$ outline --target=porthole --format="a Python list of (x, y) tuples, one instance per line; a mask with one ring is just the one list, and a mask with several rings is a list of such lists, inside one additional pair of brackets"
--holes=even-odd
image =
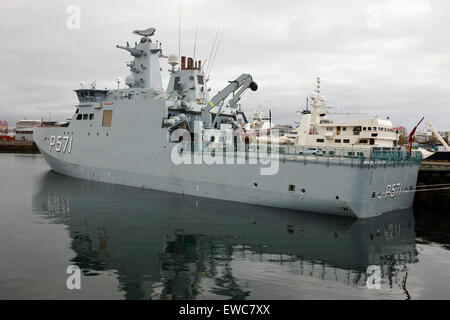
[(301, 190), (302, 195), (303, 194), (307, 193), (306, 192), (306, 191), (303, 187)]
[(254, 188), (257, 188), (258, 187), (258, 183), (255, 182), (253, 185)]

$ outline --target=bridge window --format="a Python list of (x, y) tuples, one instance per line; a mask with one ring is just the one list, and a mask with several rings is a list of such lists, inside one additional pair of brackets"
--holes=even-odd
[(289, 185), (289, 190), (290, 192), (294, 192), (295, 190), (295, 185)]
[(204, 83), (204, 77), (201, 75), (197, 75), (198, 83), (198, 84), (203, 85)]
[(94, 118), (94, 114), (89, 114), (89, 120), (93, 120)]
[(82, 114), (78, 114), (76, 120), (82, 120)]
[(88, 118), (88, 114), (83, 114), (83, 120), (87, 120)]

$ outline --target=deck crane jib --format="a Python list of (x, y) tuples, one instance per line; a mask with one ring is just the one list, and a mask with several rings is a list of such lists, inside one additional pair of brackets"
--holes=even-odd
[[(214, 134), (222, 135), (225, 133), (219, 131), (225, 131), (231, 128), (235, 130), (240, 128), (238, 121), (235, 121), (237, 114), (241, 111), (238, 104), (243, 93), (249, 88), (254, 91), (257, 90), (257, 85), (249, 74), (243, 74), (236, 79), (230, 82), (225, 88), (220, 91), (211, 99), (209, 98), (205, 75), (202, 66), (201, 61), (195, 61), (191, 58), (181, 57), (181, 64), (177, 69), (174, 67), (178, 65), (178, 57), (175, 55), (169, 55), (169, 64), (173, 67), (169, 70), (170, 76), (165, 96), (167, 105), (167, 117), (163, 118), (162, 127), (166, 127), (170, 133), (179, 128), (187, 129), (193, 137), (196, 123), (203, 132), (202, 136), (207, 136), (214, 132)], [(232, 96), (226, 104), (225, 101), (232, 93)]]
[[(228, 100), (227, 107), (236, 110), (238, 109), (238, 104), (244, 92), (249, 88), (253, 91), (256, 91), (258, 87), (256, 83), (249, 74), (242, 74), (242, 75), (233, 81), (232, 81), (222, 90), (217, 93), (201, 111), (201, 115), (204, 128), (215, 128), (220, 122), (221, 112), (226, 98), (231, 94), (233, 94), (232, 98)], [(219, 108), (215, 115), (214, 120), (211, 113), (212, 109), (217, 106)]]

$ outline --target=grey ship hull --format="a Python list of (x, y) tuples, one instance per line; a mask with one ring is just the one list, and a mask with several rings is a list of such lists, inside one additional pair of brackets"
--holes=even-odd
[[(384, 194), (387, 184), (402, 184), (403, 189), (415, 189), (418, 171), (418, 165), (366, 167), (317, 163), (294, 161), (280, 161), (278, 174), (263, 177), (260, 173), (261, 165), (238, 164), (228, 165), (188, 164), (176, 165), (171, 160), (171, 151), (174, 144), (169, 142), (167, 132), (160, 123), (166, 112), (165, 103), (161, 100), (152, 100), (147, 106), (143, 106), (141, 101), (132, 100), (119, 107), (112, 107), (114, 114), (111, 127), (102, 127), (100, 115), (91, 121), (71, 121), (69, 127), (43, 127), (34, 131), (34, 138), (42, 154), (52, 169), (61, 174), (82, 179), (198, 196), (266, 206), (362, 218), (379, 215), (385, 212), (412, 207), (415, 192), (403, 192), (393, 197)], [(70, 153), (66, 148), (58, 152), (49, 144), (52, 137), (71, 137)], [(289, 191), (289, 185), (295, 185), (295, 192)], [(152, 113), (149, 119), (149, 107)], [(373, 197), (374, 192), (378, 195)]]

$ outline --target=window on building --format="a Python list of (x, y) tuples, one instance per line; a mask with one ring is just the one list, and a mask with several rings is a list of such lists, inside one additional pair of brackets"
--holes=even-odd
[(345, 143), (349, 143), (350, 142), (349, 139), (344, 139), (343, 142)]
[(87, 120), (88, 118), (88, 114), (83, 114), (83, 120)]
[(363, 131), (366, 131), (367, 128), (365, 127), (363, 127)]
[(324, 141), (324, 139), (316, 139), (316, 142), (323, 143)]
[(112, 110), (104, 110), (103, 113), (102, 126), (105, 127), (111, 127), (112, 119)]
[(335, 143), (341, 143), (341, 139), (335, 139)]
[(371, 131), (372, 128), (370, 127), (368, 127), (368, 131)]
[(333, 127), (327, 127), (327, 131), (333, 131)]
[(362, 144), (367, 144), (367, 139), (362, 139), (358, 142)]
[(343, 127), (343, 131), (346, 131), (346, 127)]
[(89, 120), (93, 120), (94, 118), (94, 114), (89, 114)]
[(376, 131), (378, 129), (375, 127), (373, 127), (373, 130)]

